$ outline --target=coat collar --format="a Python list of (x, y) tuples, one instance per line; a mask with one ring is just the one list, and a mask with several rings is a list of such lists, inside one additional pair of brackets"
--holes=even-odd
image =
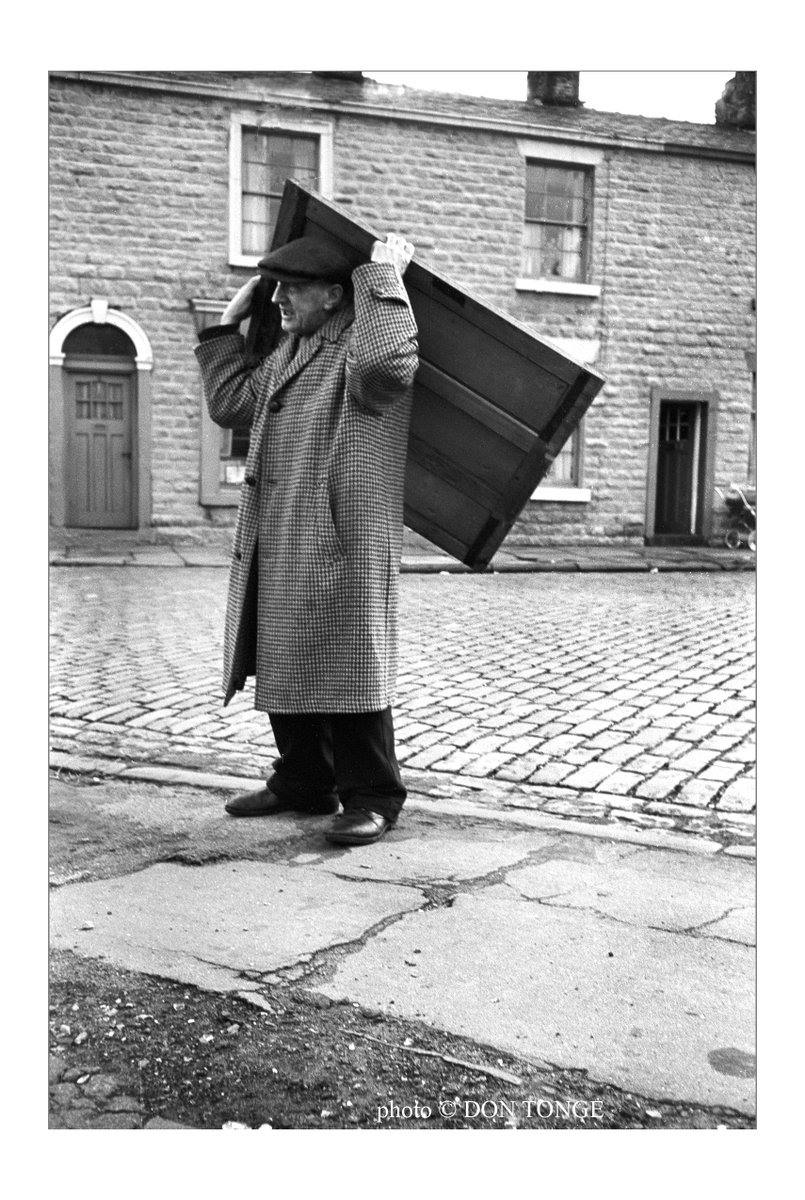
[(277, 358), (274, 376), (273, 393), (280, 389), (308, 363), (325, 342), (336, 342), (354, 321), (354, 308), (350, 303), (335, 314), (311, 336), (301, 339), (294, 336), (286, 337), (280, 344), (277, 350)]
[(312, 341), (318, 336), (322, 340), (337, 341), (341, 336), (344, 330), (354, 322), (354, 306), (350, 303), (336, 313), (308, 340)]

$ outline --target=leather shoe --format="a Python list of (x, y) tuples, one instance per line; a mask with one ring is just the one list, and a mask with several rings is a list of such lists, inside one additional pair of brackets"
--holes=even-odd
[(324, 834), (331, 843), (350, 845), (367, 844), (377, 841), (395, 825), (393, 821), (374, 811), (358, 808), (352, 808), (344, 811), (337, 816), (329, 830)]
[(288, 812), (313, 815), (332, 815), (338, 811), (339, 801), (335, 794), (305, 801), (285, 797), (281, 797), (268, 788), (263, 788), (255, 791), (238, 795), (225, 803), (225, 810), (233, 816), (241, 817), (264, 816)]

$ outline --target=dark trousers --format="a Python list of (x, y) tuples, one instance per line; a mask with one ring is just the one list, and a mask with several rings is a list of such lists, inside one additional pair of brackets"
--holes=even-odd
[(301, 804), (336, 793), (344, 809), (363, 808), (379, 813), (392, 821), (397, 818), (406, 796), (395, 752), (391, 708), (377, 712), (355, 713), (269, 714), (279, 757), (274, 763), (274, 774), (267, 783), (276, 794), (298, 798)]

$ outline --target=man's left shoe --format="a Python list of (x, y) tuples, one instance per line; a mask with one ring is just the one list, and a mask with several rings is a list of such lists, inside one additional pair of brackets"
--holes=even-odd
[(325, 836), (330, 842), (338, 844), (355, 845), (368, 844), (377, 841), (395, 825), (393, 821), (374, 811), (358, 808), (346, 809), (337, 816)]
[(248, 817), (265, 816), (291, 812), (301, 815), (332, 815), (340, 809), (337, 794), (320, 795), (303, 799), (296, 797), (283, 797), (274, 792), (269, 786), (258, 790), (238, 795), (227, 801), (224, 807), (229, 814), (236, 817)]

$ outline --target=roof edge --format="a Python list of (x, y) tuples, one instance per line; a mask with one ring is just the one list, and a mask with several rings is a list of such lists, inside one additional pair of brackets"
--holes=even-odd
[[(755, 150), (679, 141), (677, 136), (674, 140), (613, 135), (512, 119), (467, 116), (459, 112), (435, 112), (426, 108), (401, 110), (393, 105), (356, 100), (330, 100), (300, 92), (281, 90), (226, 89), (216, 85), (182, 79), (170, 80), (166, 76), (144, 72), (106, 71), (67, 71), (53, 70), (48, 73), (50, 78), (182, 95), (199, 96), (245, 104), (279, 104), (318, 111), (381, 119), (473, 129), (557, 141), (687, 157), (695, 156), (755, 164)], [(675, 133), (684, 122), (674, 122)], [(711, 127), (695, 125), (697, 129)]]

